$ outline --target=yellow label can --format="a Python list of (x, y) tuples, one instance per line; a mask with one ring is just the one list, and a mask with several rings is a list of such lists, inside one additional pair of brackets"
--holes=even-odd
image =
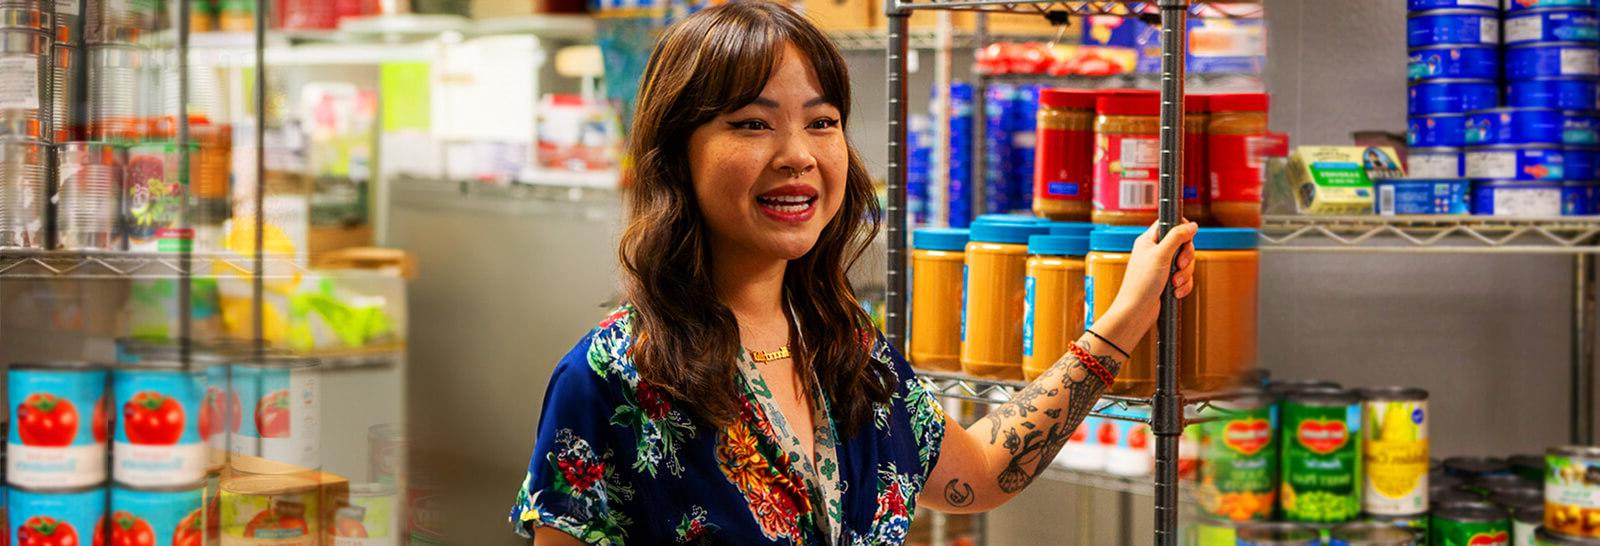
[(1363, 443), (1364, 490), (1363, 511), (1368, 514), (1390, 516), (1413, 515), (1427, 512), (1429, 506), (1427, 476), (1429, 468), (1429, 449), (1427, 405), (1427, 391), (1415, 388), (1382, 387), (1360, 390), (1363, 399), (1362, 428), (1366, 437)]

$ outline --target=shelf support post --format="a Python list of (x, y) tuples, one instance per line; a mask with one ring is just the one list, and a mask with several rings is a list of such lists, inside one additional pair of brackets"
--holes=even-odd
[(887, 59), (888, 127), (886, 238), (887, 247), (885, 329), (888, 343), (904, 354), (908, 349), (904, 342), (907, 331), (907, 229), (906, 204), (907, 116), (908, 26), (910, 11), (900, 7), (898, 0), (884, 2), (887, 19)]
[(1571, 398), (1570, 442), (1577, 445), (1592, 445), (1594, 441), (1594, 389), (1596, 359), (1595, 342), (1595, 315), (1596, 309), (1595, 276), (1596, 269), (1593, 255), (1586, 253), (1574, 254), (1574, 280), (1572, 316), (1572, 341)]
[[(1178, 526), (1178, 441), (1184, 425), (1182, 400), (1177, 381), (1179, 317), (1178, 301), (1169, 280), (1163, 291), (1158, 322), (1156, 387), (1152, 402), (1151, 425), (1156, 444), (1155, 485), (1155, 546), (1177, 546), (1180, 541)], [(1181, 221), (1182, 199), (1181, 183), (1182, 177), (1183, 112), (1188, 0), (1160, 0), (1161, 84), (1158, 236), (1163, 237)]]

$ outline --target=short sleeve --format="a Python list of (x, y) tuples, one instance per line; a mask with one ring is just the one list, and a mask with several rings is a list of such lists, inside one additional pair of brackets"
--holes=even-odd
[(553, 373), (544, 401), (535, 445), (526, 476), (509, 517), (519, 535), (530, 537), (535, 527), (551, 527), (591, 544), (623, 544), (626, 523), (614, 505), (619, 500), (613, 491), (616, 435), (609, 423), (618, 396), (614, 388), (589, 365), (588, 351), (593, 338), (593, 333), (562, 359)]
[(916, 440), (921, 477), (925, 480), (937, 463), (945, 434), (946, 416), (931, 384), (917, 375), (900, 353), (880, 337), (881, 350), (891, 359), (898, 382), (896, 399), (902, 404), (907, 415), (912, 433)]

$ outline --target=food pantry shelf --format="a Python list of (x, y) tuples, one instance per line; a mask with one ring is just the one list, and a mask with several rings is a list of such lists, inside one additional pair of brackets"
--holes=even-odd
[[(47, 251), (9, 249), (0, 251), (0, 279), (166, 279), (179, 277), (187, 272), (197, 277), (239, 276), (246, 279), (254, 274), (255, 259), (236, 255), (192, 254), (185, 265), (183, 255), (172, 253), (155, 253), (108, 251), (77, 252), (73, 251)], [(264, 277), (278, 277), (293, 275), (303, 270), (289, 258), (269, 258), (264, 261)]]
[[(928, 2), (897, 2), (897, 8), (914, 10), (927, 9), (1003, 12), (1030, 12), (1045, 13), (1053, 11), (1061, 11), (1073, 15), (1105, 15), (1126, 16), (1159, 15), (1159, 3), (1152, 1), (1071, 1), (963, 0), (937, 0)], [(1259, 0), (1231, 0), (1209, 1), (1200, 0), (1192, 3), (1190, 15), (1214, 18), (1253, 18), (1262, 16), (1262, 7)]]
[[(978, 379), (956, 373), (919, 370), (917, 375), (930, 383), (934, 396), (993, 404), (1003, 403), (1010, 400), (1016, 392), (1028, 385), (1024, 381)], [(1092, 410), (1092, 415), (1109, 419), (1149, 423), (1151, 411), (1150, 399), (1107, 395), (1101, 397)], [(1213, 402), (1227, 399), (1226, 394), (1202, 394), (1185, 398), (1185, 421), (1189, 423), (1204, 422)]]
[(1526, 219), (1473, 216), (1266, 216), (1261, 232), (1262, 249), (1278, 251), (1321, 252), (1427, 253), (1511, 253), (1600, 254), (1600, 217), (1572, 217), (1545, 219)]

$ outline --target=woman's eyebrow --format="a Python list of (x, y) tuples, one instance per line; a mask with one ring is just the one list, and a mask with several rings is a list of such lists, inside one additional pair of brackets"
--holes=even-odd
[[(778, 102), (772, 99), (764, 97), (757, 97), (750, 104), (767, 108), (780, 108)], [(808, 108), (831, 103), (826, 97), (818, 96), (805, 102), (801, 107)]]

